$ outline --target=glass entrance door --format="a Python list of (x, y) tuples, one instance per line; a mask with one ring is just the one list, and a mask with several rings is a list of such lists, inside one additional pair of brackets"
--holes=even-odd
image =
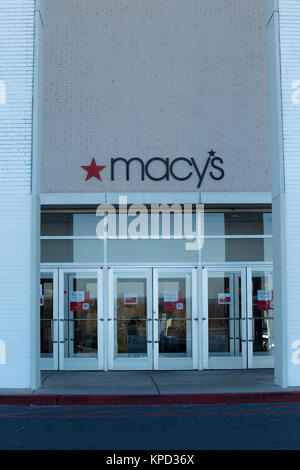
[(249, 295), (248, 298), (248, 313), (249, 319), (248, 324), (249, 332), (248, 359), (248, 367), (259, 368), (270, 368), (274, 367), (274, 302), (273, 279), (272, 268), (264, 268), (258, 267), (256, 268), (247, 269), (247, 283)]
[(246, 300), (246, 274), (245, 269), (229, 270), (215, 270), (209, 269), (204, 271), (203, 279), (204, 283), (204, 320), (203, 324), (204, 342), (204, 368), (210, 368), (214, 369), (221, 368), (247, 368), (247, 323)]
[(50, 270), (41, 270), (40, 291), (40, 322), (41, 352), (41, 370), (62, 370), (66, 369), (75, 370), (91, 370), (104, 368), (104, 350), (103, 341), (104, 333), (102, 283), (102, 272), (97, 270), (64, 270), (60, 269)]
[(152, 370), (153, 356), (152, 339), (153, 341), (152, 326), (152, 269), (115, 270), (109, 269), (110, 299), (108, 324), (109, 334), (109, 369), (130, 370)]
[(154, 353), (154, 368), (159, 370), (164, 369), (168, 370), (197, 369), (197, 353), (196, 349), (198, 326), (198, 319), (196, 303), (196, 269), (189, 270), (177, 268), (178, 269), (155, 269), (153, 275), (153, 303), (154, 307), (153, 314), (153, 323), (154, 339), (153, 343)]
[(57, 270), (46, 270), (48, 271), (41, 270), (40, 291), (40, 342), (41, 364), (41, 370), (54, 370), (58, 369), (58, 275)]
[(203, 270), (203, 309), (204, 313), (203, 332), (203, 355), (204, 369), (238, 368), (263, 368), (274, 367), (274, 300), (272, 274), (272, 269), (264, 267), (251, 268), (229, 269), (208, 268)]
[(103, 300), (101, 291), (102, 281), (101, 271), (83, 270), (60, 270), (59, 281), (60, 288), (59, 307), (59, 368), (73, 370), (95, 370), (103, 368)]
[(192, 369), (197, 367), (196, 336), (198, 331), (196, 302), (191, 294), (196, 292), (196, 277), (195, 270), (173, 269), (135, 269), (129, 270), (110, 270), (110, 302), (108, 323), (110, 344), (109, 349), (109, 369), (125, 370)]

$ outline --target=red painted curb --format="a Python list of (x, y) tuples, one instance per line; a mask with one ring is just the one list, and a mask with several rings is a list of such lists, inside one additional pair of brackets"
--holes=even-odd
[(4, 395), (0, 396), (0, 405), (17, 405), (21, 406), (40, 405), (51, 405), (49, 406), (57, 405), (57, 401), (58, 397), (57, 395)]
[(248, 403), (271, 402), (287, 402), (300, 401), (300, 392), (274, 392), (270, 393), (237, 393), (203, 394), (191, 394), (157, 395), (68, 395), (58, 396), (58, 405), (82, 405), (86, 406), (105, 405), (170, 405), (193, 404), (227, 404)]
[(57, 405), (74, 406), (133, 405), (164, 405), (219, 404), (226, 404), (278, 402), (300, 402), (300, 392), (264, 392), (242, 393), (225, 393), (203, 394), (145, 395), (4, 395), (0, 396), (0, 405), (12, 405), (25, 406), (36, 405), (53, 406)]

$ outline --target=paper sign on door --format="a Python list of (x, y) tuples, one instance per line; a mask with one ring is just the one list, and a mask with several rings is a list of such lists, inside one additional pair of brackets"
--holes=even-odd
[(219, 305), (226, 304), (231, 304), (232, 302), (232, 294), (230, 293), (219, 293), (218, 296), (218, 303)]
[(44, 306), (44, 296), (42, 292), (42, 284), (40, 284), (40, 306)]
[(257, 293), (257, 299), (258, 303), (257, 306), (258, 310), (273, 310), (274, 308), (274, 295), (273, 290), (258, 290)]
[(164, 312), (167, 312), (180, 311), (184, 310), (184, 292), (182, 291), (164, 291)]
[(70, 296), (70, 302), (83, 302), (84, 300), (84, 291), (71, 291)]
[(164, 291), (164, 302), (177, 302), (178, 300), (178, 291)]
[(89, 310), (90, 306), (90, 292), (88, 291), (72, 291), (70, 294), (70, 311), (81, 311), (85, 310), (85, 311)]
[(138, 294), (134, 294), (128, 293), (130, 294), (124, 294), (124, 305), (134, 305), (138, 304)]

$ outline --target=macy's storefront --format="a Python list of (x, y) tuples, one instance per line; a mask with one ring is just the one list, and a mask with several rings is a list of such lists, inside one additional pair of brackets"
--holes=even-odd
[[(265, 2), (218, 2), (217, 7), (204, 0), (149, 2), (118, 2), (85, 0), (79, 8), (77, 0), (56, 1), (46, 0), (43, 18), (43, 120), (41, 182), (41, 353), (43, 369), (78, 369), (95, 370), (132, 369), (192, 369), (272, 367), (274, 351), (274, 322), (272, 272), (271, 185), (270, 168), (267, 48)], [(178, 237), (176, 226), (185, 227), (184, 206), (189, 205), (189, 217), (195, 218), (196, 204), (204, 204), (204, 230), (201, 249), (185, 249), (190, 240)], [(118, 237), (98, 237), (96, 208), (107, 203), (114, 213)], [(154, 224), (149, 208), (154, 204), (177, 205), (178, 213), (170, 215), (170, 233), (166, 236), (159, 213), (156, 236), (151, 236)], [(143, 215), (143, 229), (139, 227), (141, 218), (132, 204), (142, 205), (148, 212)], [(119, 196), (127, 196), (128, 214), (119, 208)]]
[(156, 238), (149, 238), (142, 227), (141, 217), (146, 217), (146, 226), (150, 234), (154, 218), (153, 214), (141, 214), (141, 205), (129, 205), (127, 214), (116, 206), (115, 227), (119, 228), (126, 223), (130, 237), (118, 233), (112, 239), (107, 222), (108, 235), (99, 239), (99, 230), (105, 227), (104, 218), (96, 214), (96, 209), (43, 209), (41, 228), (41, 248), (42, 256), (40, 293), (41, 301), (41, 364), (43, 369), (107, 370), (166, 369), (170, 370), (187, 369), (273, 367), (274, 347), (274, 315), (272, 273), (272, 215), (269, 209), (207, 209), (204, 214), (204, 244), (200, 249), (184, 235), (176, 238), (176, 228), (190, 216), (195, 225), (196, 213), (155, 214), (161, 230), (164, 216), (171, 222), (169, 234), (163, 238), (160, 232)]

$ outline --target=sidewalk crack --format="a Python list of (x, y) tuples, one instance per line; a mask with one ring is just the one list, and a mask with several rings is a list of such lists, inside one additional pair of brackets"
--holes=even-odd
[(149, 375), (158, 393), (158, 395), (161, 395), (159, 388), (157, 384), (154, 379), (154, 377), (153, 377), (151, 372), (149, 372)]
[(44, 385), (45, 383), (51, 375), (50, 373), (46, 375), (41, 378), (41, 385)]

